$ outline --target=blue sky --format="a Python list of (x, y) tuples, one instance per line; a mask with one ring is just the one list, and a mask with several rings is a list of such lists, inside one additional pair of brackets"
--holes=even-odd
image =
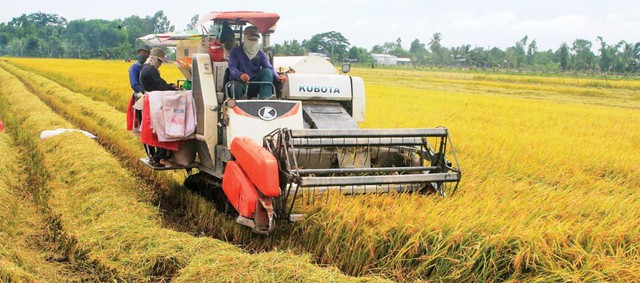
[(640, 42), (640, 1), (634, 0), (585, 1), (571, 0), (562, 1), (548, 0), (514, 1), (502, 0), (467, 1), (457, 0), (446, 1), (392, 0), (383, 1), (293, 0), (253, 1), (246, 0), (224, 1), (181, 0), (177, 1), (157, 0), (153, 1), (91, 0), (78, 1), (21, 0), (10, 4), (4, 3), (0, 13), (0, 22), (6, 22), (24, 13), (40, 12), (58, 14), (70, 20), (83, 18), (120, 19), (133, 15), (144, 17), (162, 9), (177, 30), (184, 29), (192, 16), (213, 11), (253, 10), (278, 13), (281, 17), (276, 33), (272, 37), (272, 42), (277, 43), (292, 39), (309, 39), (312, 35), (329, 31), (341, 32), (353, 45), (369, 49), (374, 45), (401, 39), (406, 50), (415, 38), (426, 44), (434, 32), (442, 33), (444, 47), (456, 46), (467, 43), (473, 46), (505, 48), (512, 45), (527, 34), (530, 40), (536, 39), (539, 50), (557, 49), (562, 42), (572, 43), (576, 38), (588, 39), (596, 44), (596, 36), (602, 36), (608, 43), (615, 43), (621, 40)]

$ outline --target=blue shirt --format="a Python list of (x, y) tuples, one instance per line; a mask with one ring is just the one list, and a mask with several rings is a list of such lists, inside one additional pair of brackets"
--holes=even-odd
[(142, 66), (139, 62), (135, 62), (137, 63), (132, 64), (128, 71), (129, 73), (129, 77), (132, 90), (137, 93), (142, 91), (142, 87), (139, 80), (139, 77)]
[(240, 79), (240, 75), (244, 73), (248, 74), (251, 78), (255, 77), (262, 68), (268, 68), (272, 71), (274, 78), (277, 78), (278, 76), (268, 59), (266, 54), (261, 50), (259, 50), (256, 56), (251, 61), (246, 55), (243, 48), (243, 43), (239, 47), (233, 48), (230, 52), (228, 61), (229, 63), (230, 76), (230, 80), (238, 81)]

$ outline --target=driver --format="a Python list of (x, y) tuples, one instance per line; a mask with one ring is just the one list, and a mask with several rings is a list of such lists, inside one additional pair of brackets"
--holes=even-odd
[[(235, 99), (257, 98), (260, 99), (271, 99), (275, 98), (272, 86), (274, 79), (281, 83), (286, 83), (286, 76), (276, 73), (269, 61), (267, 56), (260, 48), (259, 41), (260, 35), (256, 27), (250, 26), (243, 31), (243, 42), (238, 46), (231, 50), (229, 56), (229, 67), (230, 73), (229, 80), (237, 82), (231, 85), (233, 89), (228, 91), (233, 91)], [(270, 84), (253, 84), (249, 85), (248, 82), (267, 82)], [(243, 96), (248, 87), (247, 98)]]

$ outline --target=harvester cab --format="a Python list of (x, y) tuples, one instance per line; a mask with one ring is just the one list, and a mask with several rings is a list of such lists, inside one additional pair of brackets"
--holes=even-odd
[[(262, 35), (263, 48), (267, 48), (279, 16), (273, 13), (251, 12), (221, 12), (204, 15), (198, 24), (213, 23), (213, 27), (199, 36), (185, 35), (152, 36), (146, 43), (156, 45), (153, 41), (172, 42), (176, 48), (177, 65), (191, 84), (196, 117), (195, 138), (186, 152), (198, 152), (192, 164), (178, 168), (197, 168), (198, 172), (187, 177), (185, 185), (215, 201), (218, 207), (237, 215), (237, 223), (250, 227), (255, 233), (266, 234), (273, 230), (276, 220), (292, 221), (300, 216), (296, 214), (296, 202), (303, 195), (315, 195), (334, 191), (347, 194), (402, 192), (434, 192), (445, 196), (456, 191), (462, 175), (447, 128), (401, 129), (360, 129), (357, 123), (365, 120), (365, 90), (362, 78), (339, 73), (328, 59), (316, 56), (274, 57), (272, 63), (276, 71), (287, 76), (275, 100), (252, 100), (234, 99), (230, 93), (226, 76), (229, 38), (234, 46), (240, 42), (243, 27), (248, 24), (255, 26)], [(230, 29), (233, 33), (232, 37), (228, 35)]]

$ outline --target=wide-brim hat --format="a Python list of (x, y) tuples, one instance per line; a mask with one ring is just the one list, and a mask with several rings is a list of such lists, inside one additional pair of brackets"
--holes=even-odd
[(156, 47), (155, 47), (151, 49), (150, 54), (152, 56), (154, 56), (158, 58), (163, 62), (168, 62), (168, 60), (166, 58), (166, 54), (164, 50), (160, 48)]

